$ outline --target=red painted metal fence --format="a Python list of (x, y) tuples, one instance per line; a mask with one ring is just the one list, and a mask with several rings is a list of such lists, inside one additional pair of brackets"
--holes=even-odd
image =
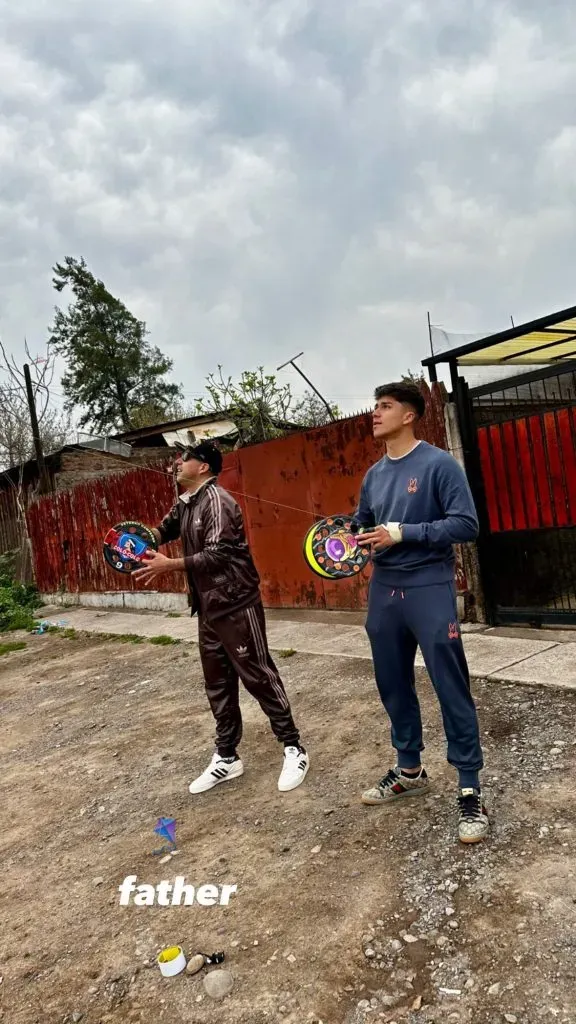
[[(261, 578), (264, 603), (267, 607), (360, 608), (365, 606), (369, 573), (349, 581), (330, 582), (313, 575), (303, 561), (302, 546), (305, 533), (317, 517), (355, 510), (362, 479), (368, 467), (380, 458), (383, 451), (373, 441), (370, 413), (227, 454), (219, 483), (234, 494), (242, 508), (250, 545)], [(37, 585), (43, 593), (142, 589), (129, 578), (115, 573), (102, 560), (102, 538), (108, 526), (123, 519), (137, 519), (155, 525), (175, 500), (171, 477), (157, 470), (144, 469), (78, 486), (72, 490), (43, 498), (29, 509), (28, 525), (33, 547)], [(440, 447), (446, 447), (441, 388), (434, 386), (419, 435)], [(184, 575), (161, 578), (158, 589), (165, 591), (184, 591)]]
[(567, 408), (478, 428), (478, 439), (488, 510), (490, 528), (493, 533), (507, 531), (571, 526), (576, 525), (576, 409)]
[(380, 455), (372, 438), (370, 416), (340, 422), (325, 428), (286, 437), (269, 445), (243, 449), (236, 454), (237, 489), (223, 474), (222, 485), (250, 496), (244, 498), (245, 518), (249, 525), (249, 538), (256, 564), (261, 575), (264, 601), (270, 607), (360, 608), (365, 604), (368, 575), (350, 581), (330, 582), (314, 575), (304, 564), (302, 552), (303, 538), (316, 518), (340, 512), (348, 513), (355, 509), (361, 481), (366, 470)]
[[(175, 493), (171, 475), (160, 470), (142, 469), (88, 482), (43, 498), (30, 506), (27, 513), (28, 528), (32, 543), (36, 581), (42, 593), (69, 592), (120, 591), (140, 589), (131, 579), (115, 572), (104, 561), (102, 553), (102, 539), (108, 527), (119, 521), (133, 519), (153, 524), (158, 522), (174, 502)], [(183, 575), (161, 577), (154, 588), (166, 592), (185, 592), (186, 588)], [(170, 545), (173, 554), (180, 553), (177, 545)]]

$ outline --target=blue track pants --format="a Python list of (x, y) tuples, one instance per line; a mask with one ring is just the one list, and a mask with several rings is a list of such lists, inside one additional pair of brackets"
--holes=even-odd
[(420, 753), (424, 749), (420, 708), (415, 686), (414, 663), (417, 647), (421, 649), (428, 672), (440, 703), (447, 743), (447, 761), (458, 770), (461, 787), (479, 787), (478, 773), (483, 768), (483, 761), (476, 710), (470, 687), (470, 679), (458, 622), (455, 584), (450, 582), (396, 589), (382, 582), (376, 569), (371, 580), (366, 630), (371, 644), (376, 680), (381, 699), (391, 721), (392, 744), (397, 752), (399, 767), (407, 769), (419, 766), (421, 762)]

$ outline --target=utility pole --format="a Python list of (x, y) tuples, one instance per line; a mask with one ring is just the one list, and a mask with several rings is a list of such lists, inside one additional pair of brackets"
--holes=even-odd
[(26, 390), (35, 451), (39, 470), (40, 493), (47, 493), (51, 488), (50, 482), (46, 468), (40, 435), (29, 365), (24, 363), (23, 368), (26, 386)]
[(278, 372), (290, 364), (299, 373), (320, 399), (325, 406), (332, 421), (335, 421), (335, 417), (329, 404), (323, 396), (306, 376), (300, 368), (300, 367), (296, 365), (295, 360), (301, 357), (305, 353), (301, 352), (277, 368), (277, 372)]

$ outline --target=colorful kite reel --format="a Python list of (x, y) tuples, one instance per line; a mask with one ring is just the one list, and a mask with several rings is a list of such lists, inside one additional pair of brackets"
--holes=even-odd
[(123, 521), (110, 529), (104, 538), (103, 549), (105, 561), (116, 571), (125, 574), (129, 574), (146, 564), (145, 553), (150, 550), (157, 551), (157, 544), (155, 536), (150, 529), (140, 522), (132, 521)]
[(360, 532), (349, 515), (334, 515), (315, 523), (306, 535), (304, 543), (304, 557), (307, 564), (316, 574), (324, 578), (335, 580), (352, 578), (360, 573), (370, 561), (370, 552), (368, 548), (359, 547), (356, 536)]

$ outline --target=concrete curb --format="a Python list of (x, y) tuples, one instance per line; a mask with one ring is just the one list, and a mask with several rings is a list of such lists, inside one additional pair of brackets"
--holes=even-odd
[[(463, 638), (471, 679), (576, 692), (576, 642), (555, 642), (553, 632), (547, 640), (504, 637), (475, 632), (465, 632)], [(281, 618), (269, 615), (267, 624), (269, 645), (272, 652), (292, 651), (301, 654), (371, 662), (371, 651), (363, 626), (301, 621)], [(164, 635), (185, 643), (197, 643), (198, 622), (185, 613), (172, 617), (165, 609), (162, 613), (122, 610), (100, 610), (78, 606), (63, 613), (61, 605), (57, 610), (58, 618), (65, 618), (68, 626), (83, 632), (115, 634), (134, 634), (147, 638)], [(419, 651), (415, 663), (419, 670), (424, 670), (424, 663)]]

